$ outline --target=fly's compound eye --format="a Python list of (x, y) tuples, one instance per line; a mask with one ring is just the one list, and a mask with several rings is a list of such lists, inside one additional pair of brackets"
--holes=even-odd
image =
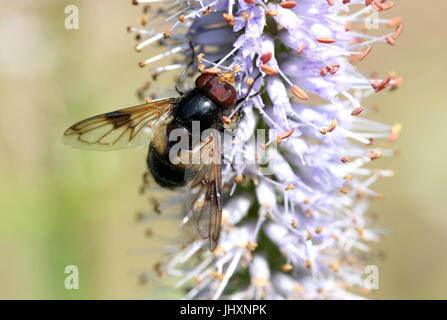
[(212, 87), (209, 92), (209, 97), (219, 105), (223, 107), (230, 107), (235, 105), (236, 103), (236, 92), (235, 88), (231, 85), (226, 83), (220, 83), (220, 82), (216, 85), (212, 86)]
[(204, 90), (209, 86), (209, 82), (216, 78), (217, 78), (215, 74), (207, 73), (203, 73), (196, 79), (195, 84), (196, 88), (201, 89), (199, 90)]
[(217, 75), (213, 74), (201, 74), (196, 80), (196, 87), (200, 90), (217, 104), (222, 107), (230, 107), (236, 105), (237, 95), (235, 88), (231, 84), (225, 83), (220, 82)]

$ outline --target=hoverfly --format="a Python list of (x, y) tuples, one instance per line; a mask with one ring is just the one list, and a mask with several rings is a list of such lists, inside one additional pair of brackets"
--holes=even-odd
[[(149, 149), (147, 159), (147, 166), (157, 184), (164, 188), (174, 189), (190, 185), (191, 191), (191, 203), (189, 212), (195, 222), (200, 236), (205, 239), (209, 239), (209, 247), (212, 252), (216, 247), (220, 236), (222, 208), (222, 185), (220, 159), (220, 141), (218, 134), (212, 133), (199, 141), (198, 149), (202, 150), (201, 154), (215, 159), (205, 159), (194, 165), (186, 165), (182, 163), (173, 164), (169, 156), (173, 144), (168, 138), (173, 130), (178, 129), (185, 130), (191, 139), (192, 122), (197, 120), (200, 124), (200, 131), (222, 132), (224, 128), (223, 118), (238, 104), (236, 91), (232, 83), (213, 73), (202, 73), (195, 81), (195, 88), (185, 93), (181, 92), (180, 97), (157, 100), (140, 105), (106, 113), (89, 118), (76, 123), (67, 129), (64, 134), (64, 143), (73, 147), (92, 150), (115, 150), (149, 144)], [(219, 160), (215, 161), (217, 152)]]

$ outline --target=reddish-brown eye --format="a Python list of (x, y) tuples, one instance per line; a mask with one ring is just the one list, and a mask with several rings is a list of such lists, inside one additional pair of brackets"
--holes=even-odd
[(214, 74), (208, 73), (203, 73), (197, 78), (195, 82), (196, 88), (200, 89), (204, 89), (205, 87), (209, 82), (211, 80), (218, 77)]
[(205, 74), (207, 73), (201, 75), (197, 78), (195, 83), (197, 88), (199, 89), (207, 96), (220, 106), (223, 107), (230, 107), (236, 105), (237, 95), (235, 88), (231, 85), (227, 83), (221, 83), (219, 80), (217, 75), (213, 74)]
[(230, 107), (235, 105), (236, 103), (236, 92), (235, 88), (231, 85), (226, 83), (221, 83), (219, 82), (218, 84), (213, 86), (208, 93), (210, 98), (221, 106), (226, 107)]

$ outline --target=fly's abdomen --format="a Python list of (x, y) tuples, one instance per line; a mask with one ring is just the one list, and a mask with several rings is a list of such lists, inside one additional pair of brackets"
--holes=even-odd
[(148, 168), (157, 183), (162, 187), (171, 189), (184, 186), (193, 178), (196, 172), (187, 170), (181, 166), (175, 165), (170, 162), (169, 156), (169, 152), (165, 152), (164, 154), (160, 154), (157, 149), (152, 143), (149, 148), (148, 156), (147, 161)]

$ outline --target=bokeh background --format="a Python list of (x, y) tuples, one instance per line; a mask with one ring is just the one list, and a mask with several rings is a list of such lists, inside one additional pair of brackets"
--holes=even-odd
[[(137, 274), (151, 268), (157, 256), (146, 252), (145, 248), (154, 247), (144, 233), (146, 226), (135, 223), (135, 212), (148, 207), (147, 200), (138, 193), (145, 167), (145, 149), (140, 149), (111, 153), (90, 153), (67, 148), (62, 145), (61, 134), (68, 125), (87, 116), (138, 103), (134, 90), (150, 77), (146, 70), (137, 68), (137, 64), (145, 55), (133, 52), (134, 39), (126, 31), (127, 26), (136, 24), (140, 9), (131, 5), (130, 1), (70, 0), (3, 1), (0, 17), (0, 297), (6, 299), (87, 299), (98, 298), (144, 299), (162, 296), (160, 284), (140, 286)], [(398, 299), (447, 298), (447, 217), (445, 184), (447, 180), (445, 131), (447, 112), (444, 74), (447, 70), (445, 34), (447, 2), (426, 0), (422, 6), (418, 1), (399, 0), (392, 13), (404, 17), (405, 31), (394, 48), (380, 44), (360, 66), (365, 72), (394, 71), (406, 78), (405, 85), (394, 93), (381, 93), (368, 100), (367, 104), (380, 106), (380, 111), (372, 117), (391, 124), (399, 121), (405, 127), (399, 143), (402, 152), (398, 157), (380, 160), (379, 167), (396, 169), (395, 177), (378, 182), (375, 188), (385, 193), (386, 200), (374, 203), (372, 210), (380, 215), (377, 225), (388, 228), (388, 234), (378, 247), (382, 253), (376, 263), (380, 269), (380, 288), (371, 297), (383, 299)], [(68, 291), (64, 287), (66, 265), (77, 265), (80, 270), (80, 289)], [(80, 11), (80, 30), (66, 30), (64, 8), (71, 4), (77, 5)]]

